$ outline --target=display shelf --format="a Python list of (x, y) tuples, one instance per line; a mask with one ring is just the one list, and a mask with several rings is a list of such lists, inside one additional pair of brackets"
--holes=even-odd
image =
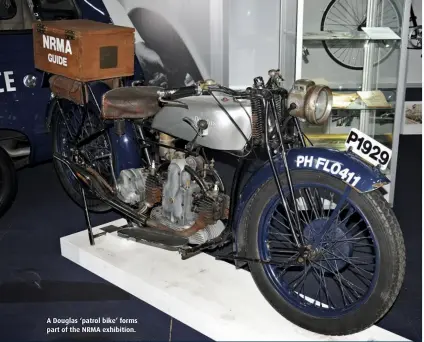
[[(378, 36), (373, 32), (371, 30), (367, 33), (363, 31), (351, 31), (349, 32), (331, 31), (305, 32), (303, 35), (303, 41), (310, 40), (370, 40), (400, 40), (399, 36), (389, 28), (385, 28), (392, 32), (387, 32), (385, 37), (381, 36)], [(364, 28), (367, 29), (382, 29), (380, 28)]]
[(346, 91), (340, 90), (332, 90), (333, 98), (333, 104), (332, 109), (335, 110), (386, 110), (393, 111), (395, 107), (395, 104), (392, 100), (393, 95), (391, 91), (379, 91), (383, 98), (387, 103), (373, 106), (369, 106), (362, 100), (357, 91), (352, 92), (347, 90)]
[[(331, 337), (317, 334), (303, 329), (291, 323), (275, 311), (268, 303), (257, 288), (249, 272), (237, 269), (232, 265), (223, 261), (216, 261), (214, 257), (203, 253), (184, 261), (177, 252), (171, 252), (124, 239), (119, 237), (114, 233), (98, 237), (94, 246), (90, 245), (86, 230), (60, 238), (61, 252), (63, 256), (165, 313), (214, 340), (219, 341), (326, 341), (330, 340), (335, 341), (409, 341), (404, 338), (379, 327), (373, 326), (361, 332), (352, 335)], [(124, 226), (127, 222), (122, 219), (104, 225)], [(100, 226), (93, 228), (94, 234), (100, 233)]]
[(392, 110), (395, 108), (394, 103), (392, 106), (392, 104), (388, 107), (382, 107), (384, 106), (378, 107), (369, 107), (364, 103), (361, 101), (354, 101), (356, 102), (352, 102), (349, 106), (345, 107), (334, 105), (333, 105), (332, 109), (335, 110)]
[[(358, 120), (348, 126), (353, 127), (372, 137), (387, 133), (393, 134), (393, 139), (389, 145), (392, 150), (391, 170), (393, 184), (390, 188), (390, 203), (393, 204), (398, 154), (399, 134), (420, 134), (422, 130), (419, 125), (403, 125), (403, 112), (408, 54), (410, 8), (412, 0), (387, 1), (383, 7), (380, 0), (367, 0), (358, 5), (352, 3), (348, 7), (340, 0), (329, 1), (323, 0), (296, 0), (297, 4), (295, 74), (297, 79), (324, 79), (332, 89), (345, 89), (369, 91), (388, 89), (395, 89), (395, 93), (390, 99), (386, 98), (390, 106), (379, 107), (366, 105), (359, 100), (352, 103), (341, 101), (333, 106), (334, 111), (359, 111)], [(380, 125), (379, 118), (382, 110), (394, 114), (392, 123)], [(334, 129), (328, 124), (320, 132), (325, 133), (342, 133), (343, 128)], [(305, 130), (307, 135), (317, 130)]]
[(303, 40), (369, 40), (368, 36), (365, 32), (361, 31), (344, 32), (326, 31), (320, 31), (316, 32), (305, 32), (303, 36)]

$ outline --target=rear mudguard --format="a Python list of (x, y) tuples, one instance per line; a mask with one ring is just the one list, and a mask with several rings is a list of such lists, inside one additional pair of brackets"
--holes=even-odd
[[(124, 134), (118, 135), (113, 127), (108, 130), (108, 134), (112, 145), (115, 175), (117, 178), (122, 170), (141, 167), (142, 161), (138, 144), (136, 133), (132, 124), (126, 120)], [(90, 92), (90, 98), (101, 112), (102, 100), (102, 95), (111, 89), (103, 82), (91, 82), (90, 86), (92, 93)], [(47, 125), (50, 126), (51, 117), (53, 114), (57, 99), (53, 98), (48, 105), (47, 114)]]
[[(352, 153), (329, 149), (316, 147), (290, 149), (287, 156), (289, 170), (313, 170), (326, 173), (341, 180), (359, 192), (364, 193), (375, 190), (390, 182), (378, 169), (371, 167), (353, 155)], [(239, 256), (244, 256), (244, 249), (246, 234), (245, 230), (240, 227), (241, 219), (248, 203), (258, 188), (267, 181), (273, 178), (273, 173), (269, 162), (267, 162), (253, 174), (247, 182), (238, 198), (235, 211), (233, 225), (233, 231), (235, 240), (234, 247)], [(281, 158), (276, 158), (275, 163), (279, 174), (286, 172)]]

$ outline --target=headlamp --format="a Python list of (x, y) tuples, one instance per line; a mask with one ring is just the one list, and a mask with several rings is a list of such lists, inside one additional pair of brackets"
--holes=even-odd
[(324, 124), (328, 120), (332, 107), (332, 93), (330, 88), (324, 85), (316, 85), (313, 81), (305, 79), (301, 79), (294, 82), (293, 86), (288, 95), (288, 106), (293, 108), (290, 113), (292, 115), (305, 120), (311, 124), (320, 125)]

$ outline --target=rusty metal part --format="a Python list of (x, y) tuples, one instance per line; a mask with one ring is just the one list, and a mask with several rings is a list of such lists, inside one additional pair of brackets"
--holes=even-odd
[(195, 222), (190, 228), (183, 230), (180, 231), (174, 230), (152, 219), (148, 219), (146, 222), (146, 225), (151, 228), (170, 233), (176, 235), (184, 237), (188, 237), (205, 228), (206, 228), (207, 225), (200, 215), (199, 216), (198, 218)]
[(225, 208), (224, 213), (224, 215), (223, 219), (228, 219), (229, 217), (229, 208)]
[(194, 204), (196, 206), (196, 210), (202, 218), (205, 221), (206, 225), (210, 225), (215, 224), (217, 220), (223, 219), (227, 219), (229, 215), (229, 207), (230, 199), (228, 195), (223, 194), (219, 194), (216, 198), (206, 197), (202, 197), (195, 199)]
[(93, 168), (89, 167), (85, 169), (101, 183), (102, 183), (102, 185), (106, 187), (111, 193), (115, 193), (115, 191), (113, 189), (103, 177), (96, 171)]
[(146, 179), (146, 201), (145, 199), (146, 204), (149, 208), (153, 207), (156, 204), (161, 202), (162, 198), (162, 186), (159, 180), (156, 176), (149, 174)]

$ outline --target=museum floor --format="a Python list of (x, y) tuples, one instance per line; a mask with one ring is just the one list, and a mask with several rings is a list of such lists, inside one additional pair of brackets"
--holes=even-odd
[[(136, 332), (105, 336), (98, 334), (89, 335), (77, 334), (74, 339), (106, 340), (197, 340), (207, 340), (206, 337), (177, 321), (172, 320), (172, 330), (170, 317), (110, 284), (60, 256), (59, 237), (84, 229), (84, 217), (82, 212), (67, 196), (62, 190), (53, 170), (52, 164), (48, 163), (32, 168), (25, 169), (19, 172), (19, 191), (17, 199), (13, 207), (0, 222), (0, 340), (58, 340), (74, 338), (72, 335), (51, 334), (46, 337), (47, 319), (55, 317), (120, 317), (137, 319)], [(422, 284), (421, 273), (422, 266), (421, 247), (422, 236), (421, 217), (421, 161), (416, 150), (405, 150), (401, 148), (400, 155), (407, 166), (398, 172), (397, 191), (395, 205), (395, 210), (404, 233), (407, 252), (407, 269), (405, 281), (399, 297), (392, 310), (378, 325), (393, 332), (415, 341), (422, 341), (421, 315)], [(93, 226), (118, 218), (115, 213), (93, 216)]]

